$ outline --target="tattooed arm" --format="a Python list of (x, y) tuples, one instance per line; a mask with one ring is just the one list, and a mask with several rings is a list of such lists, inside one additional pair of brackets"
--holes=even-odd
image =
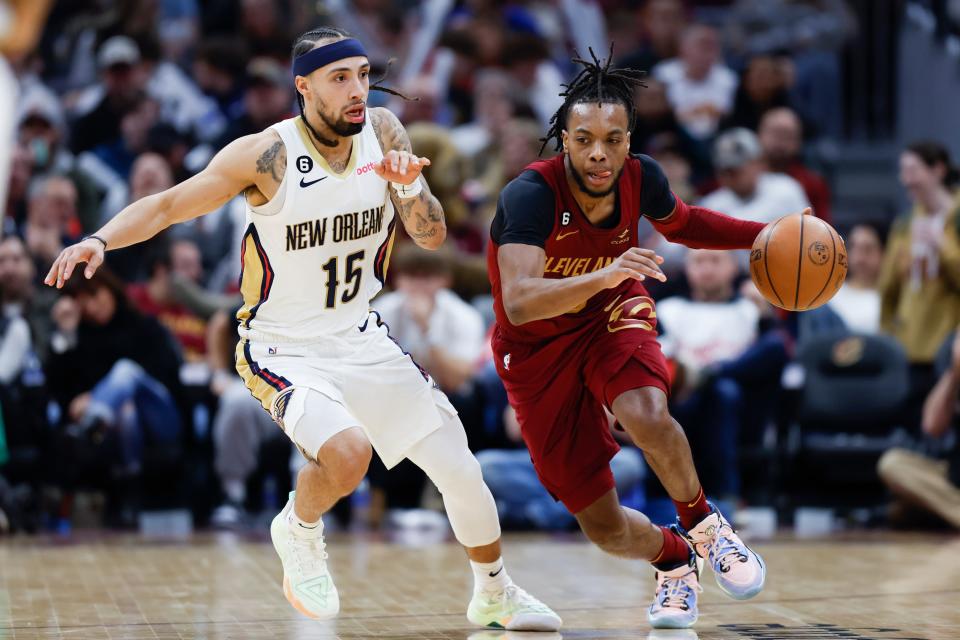
[(415, 197), (401, 198), (391, 186), (387, 188), (395, 208), (408, 234), (420, 246), (427, 249), (437, 249), (442, 243), (446, 234), (446, 229), (443, 211), (439, 202), (432, 194), (426, 181), (420, 174), (423, 168), (429, 165), (430, 160), (413, 155), (410, 139), (403, 126), (394, 114), (385, 108), (371, 108), (368, 113), (384, 154), (384, 161), (375, 169), (378, 175), (389, 181), (410, 185), (419, 179), (423, 190)]
[(105, 247), (110, 249), (121, 248), (147, 240), (173, 224), (195, 218), (215, 210), (240, 193), (245, 192), (249, 201), (255, 205), (264, 203), (276, 193), (285, 171), (286, 155), (284, 146), (275, 132), (268, 130), (261, 133), (239, 138), (222, 149), (200, 173), (165, 191), (145, 197), (129, 205), (94, 234), (103, 240), (88, 239), (66, 248), (54, 262), (45, 280), (47, 284), (61, 286), (70, 276), (77, 263), (87, 263), (85, 274), (89, 278), (102, 262)]

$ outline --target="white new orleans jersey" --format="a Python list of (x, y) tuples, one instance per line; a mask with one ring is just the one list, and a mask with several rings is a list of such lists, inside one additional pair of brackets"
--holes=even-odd
[(275, 343), (312, 341), (358, 327), (367, 318), (370, 299), (381, 289), (392, 243), (395, 219), (387, 182), (375, 174), (373, 168), (384, 156), (369, 118), (360, 133), (354, 136), (350, 159), (343, 173), (335, 173), (314, 147), (300, 116), (272, 125), (285, 145), (287, 162), (285, 173), (276, 195), (264, 206), (247, 206), (247, 225), (241, 252), (243, 305), (238, 313), (240, 336), (250, 341)]

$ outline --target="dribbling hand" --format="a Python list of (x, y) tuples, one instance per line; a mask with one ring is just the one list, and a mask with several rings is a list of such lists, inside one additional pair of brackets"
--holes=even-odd
[(374, 166), (375, 174), (388, 181), (408, 185), (413, 184), (419, 177), (424, 167), (430, 166), (431, 162), (428, 158), (417, 156), (407, 151), (390, 150), (385, 155), (382, 161)]
[(608, 277), (608, 288), (616, 286), (628, 278), (644, 281), (648, 277), (654, 278), (662, 282), (667, 280), (659, 265), (663, 263), (663, 258), (650, 249), (632, 247), (618, 257), (609, 265), (602, 270)]
[(104, 245), (96, 239), (86, 239), (64, 249), (54, 261), (50, 270), (44, 280), (45, 284), (62, 288), (65, 281), (69, 280), (76, 265), (80, 263), (87, 263), (83, 274), (87, 279), (91, 278), (102, 263), (104, 258)]

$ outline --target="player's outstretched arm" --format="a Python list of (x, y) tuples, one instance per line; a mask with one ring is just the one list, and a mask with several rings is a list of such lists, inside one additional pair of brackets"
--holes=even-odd
[(393, 183), (389, 189), (391, 199), (408, 234), (420, 246), (427, 249), (436, 249), (442, 244), (446, 234), (446, 229), (443, 211), (439, 202), (432, 194), (426, 181), (421, 175), (423, 168), (430, 165), (430, 160), (413, 154), (409, 136), (397, 117), (386, 108), (373, 108), (368, 111), (371, 121), (384, 153), (384, 160), (375, 167), (376, 174)]
[(664, 260), (650, 249), (630, 248), (605, 268), (582, 275), (559, 279), (543, 278), (546, 256), (544, 250), (538, 246), (515, 243), (500, 246), (497, 255), (504, 309), (510, 322), (516, 326), (565, 314), (580, 306), (600, 291), (616, 286), (628, 278), (642, 280), (650, 276), (662, 281), (666, 278), (659, 266)]
[(91, 237), (64, 249), (55, 261), (45, 279), (45, 283), (59, 288), (68, 280), (77, 264), (86, 262), (85, 277), (90, 278), (102, 262), (105, 250), (125, 247), (147, 240), (173, 224), (195, 218), (215, 210), (244, 190), (255, 187), (263, 194), (272, 196), (284, 173), (286, 160), (284, 147), (278, 136), (271, 130), (237, 139), (220, 151), (200, 173), (165, 191), (142, 198), (126, 207)]

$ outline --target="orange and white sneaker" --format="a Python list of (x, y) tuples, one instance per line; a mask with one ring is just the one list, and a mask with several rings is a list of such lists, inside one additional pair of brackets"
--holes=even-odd
[(475, 592), (468, 607), (467, 619), (475, 625), (498, 628), (514, 631), (556, 631), (562, 626), (561, 618), (547, 606), (511, 582), (501, 591), (491, 592), (480, 590)]
[(706, 559), (713, 569), (718, 586), (733, 599), (744, 600), (754, 597), (762, 590), (765, 582), (766, 569), (762, 558), (745, 544), (715, 506), (711, 504), (711, 513), (705, 517), (688, 532), (678, 525), (679, 532), (685, 536), (699, 557)]
[(281, 560), (283, 568), (283, 585), (284, 595), (294, 608), (308, 617), (319, 620), (331, 619), (339, 613), (339, 596), (328, 570), (322, 522), (318, 525), (318, 530), (311, 533), (309, 537), (295, 534), (289, 516), (294, 504), (294, 492), (290, 492), (288, 502), (282, 511), (273, 519), (270, 530), (272, 542)]

